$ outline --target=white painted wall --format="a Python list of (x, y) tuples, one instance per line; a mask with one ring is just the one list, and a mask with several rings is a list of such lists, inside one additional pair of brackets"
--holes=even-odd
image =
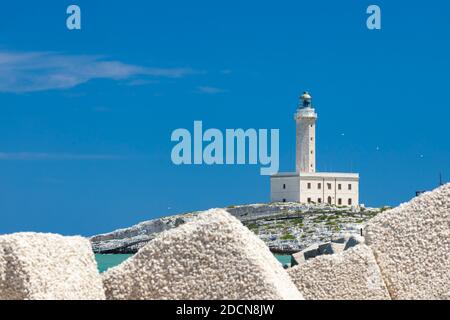
[(295, 115), (296, 125), (296, 172), (311, 173), (316, 172), (316, 136), (315, 132), (317, 116), (313, 108), (302, 108), (304, 109), (299, 109)]
[(271, 202), (300, 202), (300, 191), (299, 176), (284, 177), (280, 177), (272, 176), (271, 179)]
[[(309, 174), (292, 175), (282, 174), (271, 177), (271, 202), (284, 202), (282, 201), (306, 203), (310, 201), (316, 203), (328, 203), (329, 199), (333, 205), (351, 206), (355, 206), (359, 204), (359, 174), (333, 173), (311, 173)], [(341, 199), (341, 203), (339, 205), (339, 199)], [(348, 188), (351, 184), (351, 189)], [(351, 198), (351, 203), (348, 202)]]

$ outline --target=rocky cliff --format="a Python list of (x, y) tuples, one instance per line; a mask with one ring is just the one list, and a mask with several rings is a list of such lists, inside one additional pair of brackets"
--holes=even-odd
[[(335, 239), (354, 234), (359, 234), (365, 225), (366, 221), (386, 209), (340, 207), (325, 205), (310, 205), (295, 203), (272, 203), (268, 204), (258, 204), (234, 206), (230, 206), (224, 209), (237, 218), (264, 241), (274, 253), (291, 253), (300, 251), (313, 244), (327, 242)], [(196, 217), (200, 212), (192, 212), (183, 214), (149, 220), (128, 228), (120, 229), (109, 233), (93, 236), (91, 240), (95, 253), (135, 253), (143, 246), (156, 237), (161, 232), (172, 229)]]

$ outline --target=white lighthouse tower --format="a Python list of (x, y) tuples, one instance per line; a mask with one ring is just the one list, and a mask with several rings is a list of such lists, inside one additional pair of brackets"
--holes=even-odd
[(300, 98), (300, 102), (295, 114), (296, 128), (296, 172), (281, 172), (275, 175), (271, 176), (271, 202), (295, 202), (321, 204), (326, 203), (330, 205), (345, 206), (357, 206), (359, 203), (359, 173), (323, 172), (316, 172), (316, 128), (317, 114), (312, 103), (312, 96), (306, 91)]
[(295, 113), (296, 129), (296, 173), (313, 173), (316, 171), (315, 131), (317, 115), (313, 106), (312, 105), (312, 98), (308, 92), (306, 92), (300, 97), (300, 101), (297, 112)]

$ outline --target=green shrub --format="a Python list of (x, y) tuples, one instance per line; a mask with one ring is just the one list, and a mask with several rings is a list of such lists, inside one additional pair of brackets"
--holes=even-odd
[(287, 233), (285, 234), (280, 237), (280, 240), (294, 240), (296, 239), (295, 236), (294, 236), (291, 234)]

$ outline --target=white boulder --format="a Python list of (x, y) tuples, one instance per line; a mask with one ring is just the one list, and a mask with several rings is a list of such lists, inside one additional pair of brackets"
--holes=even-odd
[(380, 214), (370, 221), (366, 227), (365, 241), (373, 251), (391, 295), (392, 299), (448, 299), (448, 292), (450, 292), (450, 183), (430, 192), (426, 193), (398, 207)]
[(303, 299), (301, 295), (285, 271), (263, 242), (226, 211), (219, 209), (214, 209), (200, 214), (193, 220), (176, 228), (162, 233), (144, 247), (135, 255), (120, 265), (105, 272), (103, 278), (107, 299), (273, 299)]
[(349, 237), (345, 244), (344, 250), (347, 250), (360, 244), (364, 244), (365, 242), (365, 238), (359, 235), (353, 235)]
[(381, 276), (381, 274), (370, 248), (364, 245), (363, 244), (338, 254), (330, 255), (323, 255), (307, 261), (288, 270), (288, 273), (300, 291), (307, 300), (373, 300), (391, 299)]
[(66, 237), (53, 234), (19, 233), (0, 236), (0, 300), (48, 300), (105, 299), (101, 278), (97, 268), (94, 255), (89, 241), (81, 237)]

